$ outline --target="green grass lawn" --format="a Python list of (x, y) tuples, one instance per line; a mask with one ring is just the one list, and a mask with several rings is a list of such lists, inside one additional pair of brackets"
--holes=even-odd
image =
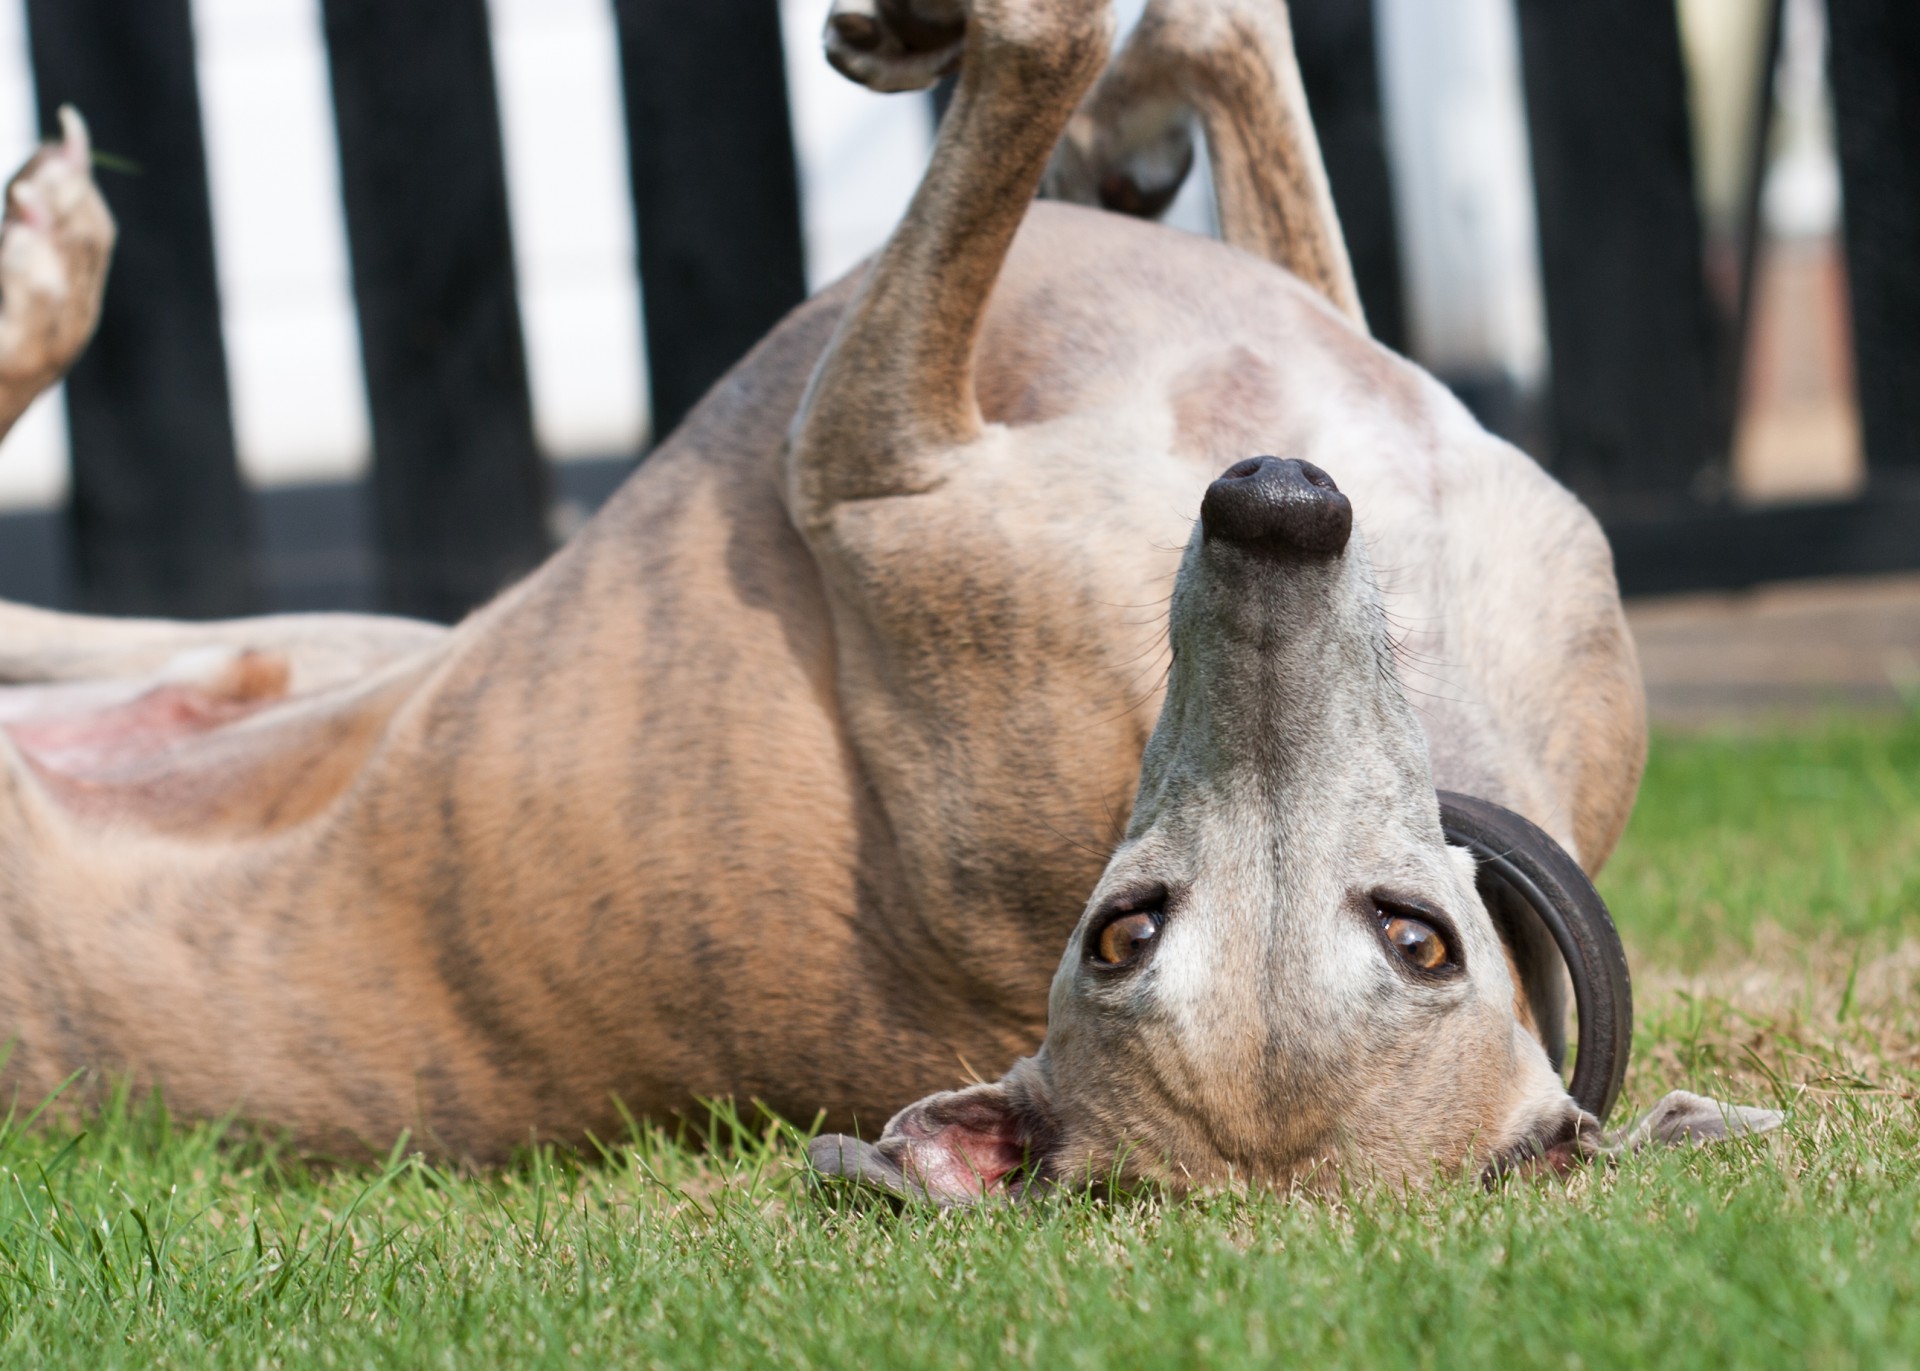
[(410, 1156), (377, 1167), (317, 1168), (239, 1130), (173, 1127), (153, 1104), (108, 1108), (77, 1127), (8, 1128), (0, 1138), (0, 1361), (8, 1365), (451, 1366), (574, 1364), (1159, 1366), (1330, 1362), (1352, 1365), (1907, 1365), (1920, 1358), (1920, 717), (1756, 738), (1661, 739), (1633, 826), (1604, 882), (1633, 950), (1642, 1014), (1628, 1103), (1641, 1108), (1676, 1085), (1788, 1109), (1785, 1131), (1718, 1150), (1635, 1157), (1614, 1171), (1488, 1193), (1464, 1182), (1329, 1201), (1225, 1195), (1187, 1204), (1054, 1198), (1019, 1210), (896, 1214), (807, 1189), (790, 1139), (728, 1127), (714, 1150), (697, 1154), (649, 1132), (591, 1160), (542, 1152), (505, 1171), (454, 1175)]

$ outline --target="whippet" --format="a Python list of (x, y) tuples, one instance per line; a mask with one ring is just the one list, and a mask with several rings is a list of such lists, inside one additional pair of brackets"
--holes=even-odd
[[(1603, 536), (1577, 501), (1361, 328), (1277, 0), (1157, 2), (1208, 123), (1231, 246), (1080, 208), (1029, 204), (1053, 149), (1109, 52), (1106, 0), (897, 0), (835, 20), (828, 45), (843, 68), (962, 65), (959, 86), (913, 206), (875, 262), (801, 307), (740, 364), (563, 552), (453, 630), (355, 617), (125, 625), (12, 608), (0, 613), (0, 666), (16, 684), (0, 768), (0, 1030), (15, 1038), (5, 1080), (33, 1098), (84, 1066), (130, 1073), (188, 1115), (240, 1110), (321, 1149), (383, 1144), (409, 1127), (448, 1153), (493, 1159), (532, 1136), (577, 1138), (730, 1094), (839, 1128), (877, 1124), (931, 1089), (1015, 1063), (1003, 1080), (911, 1104), (869, 1145), (823, 1139), (816, 1163), (948, 1201), (1084, 1173), (1192, 1184), (1231, 1174), (1276, 1184), (1354, 1164), (1387, 1176), (1588, 1153), (1624, 1067), (1628, 1002), (1617, 942), (1582, 872), (1599, 868), (1628, 817), (1645, 745), (1641, 691)], [(64, 368), (91, 327), (111, 236), (77, 121), (13, 183), (0, 259), (10, 375), (26, 395)], [(1573, 1096), (1560, 1082), (1562, 956), (1583, 1011)], [(32, 257), (47, 289), (16, 291), (17, 255)], [(1656, 1131), (1723, 1131), (1717, 1112)]]

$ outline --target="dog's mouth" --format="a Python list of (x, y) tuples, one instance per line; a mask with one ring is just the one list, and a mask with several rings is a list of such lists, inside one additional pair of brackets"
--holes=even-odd
[(1592, 1115), (1569, 1102), (1557, 1107), (1524, 1135), (1501, 1150), (1481, 1171), (1482, 1184), (1492, 1189), (1508, 1178), (1531, 1179), (1565, 1176), (1602, 1156), (1602, 1136), (1599, 1122)]

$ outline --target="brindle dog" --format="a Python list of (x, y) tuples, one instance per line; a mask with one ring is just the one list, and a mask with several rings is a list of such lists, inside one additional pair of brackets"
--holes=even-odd
[[(1434, 782), (1528, 814), (1545, 836), (1482, 805), (1476, 850), (1547, 852), (1508, 870), (1513, 890), (1574, 885), (1604, 860), (1627, 817), (1642, 761), (1642, 697), (1603, 537), (1574, 499), (1361, 329), (1277, 0), (1170, 0), (1154, 9), (1161, 40), (1204, 85), (1231, 247), (1082, 208), (1029, 204), (1055, 145), (1109, 51), (1106, 0), (895, 0), (835, 18), (828, 44), (844, 68), (963, 64), (960, 85), (911, 211), (874, 264), (800, 308), (742, 363), (566, 550), (455, 629), (346, 617), (167, 626), (0, 610), (7, 732), (0, 787), (0, 1029), (16, 1039), (5, 1079), (31, 1099), (83, 1066), (133, 1073), (189, 1115), (241, 1110), (322, 1149), (382, 1144), (409, 1127), (452, 1154), (493, 1159), (532, 1136), (577, 1138), (730, 1094), (841, 1127), (877, 1123), (934, 1086), (1018, 1061), (1005, 1081), (913, 1105), (879, 1142), (822, 1147), (821, 1163), (945, 1200), (1005, 1190), (1030, 1177), (1124, 1173), (1182, 1185), (1235, 1173), (1279, 1184), (1340, 1161), (1395, 1175), (1585, 1150), (1618, 1078), (1619, 1042), (1594, 1056), (1606, 1081), (1576, 1102), (1553, 1073), (1559, 979), (1442, 828)], [(26, 397), (65, 367), (91, 327), (111, 236), (77, 121), (9, 190), (3, 380)], [(1586, 985), (1596, 974), (1578, 892), (1534, 902)], [(1719, 1114), (1668, 1110), (1655, 1132), (1723, 1131)], [(34, 258), (44, 289), (21, 289), (16, 253)], [(1160, 614), (1173, 588), (1171, 672)]]

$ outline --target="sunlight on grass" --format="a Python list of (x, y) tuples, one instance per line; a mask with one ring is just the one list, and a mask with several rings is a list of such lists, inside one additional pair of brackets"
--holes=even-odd
[(1445, 1177), (1416, 1192), (1366, 1191), (1335, 1200), (1227, 1193), (1189, 1203), (1054, 1196), (1018, 1209), (896, 1213), (886, 1204), (808, 1183), (792, 1130), (717, 1112), (706, 1151), (646, 1129), (590, 1158), (545, 1147), (498, 1171), (466, 1172), (396, 1150), (384, 1165), (324, 1165), (236, 1127), (175, 1126), (158, 1102), (116, 1099), (82, 1117), (0, 1129), (0, 1360), (9, 1365), (109, 1367), (688, 1365), (863, 1366), (1452, 1365), (1890, 1365), (1920, 1346), (1920, 960), (1920, 722), (1911, 719), (1770, 738), (1661, 739), (1639, 812), (1606, 883), (1634, 950), (1640, 1021), (1627, 1104), (1641, 1109), (1675, 1086), (1787, 1110), (1784, 1132), (1718, 1149), (1641, 1155), (1561, 1184), (1512, 1184), (1496, 1193)]
[(1759, 736), (1731, 734), (1656, 739), (1637, 807), (1624, 840), (1600, 883), (1632, 951), (1657, 960), (1693, 965), (1753, 947), (1756, 932), (1769, 924), (1797, 937), (1841, 936), (1880, 951), (1920, 932), (1920, 711), (1896, 720), (1834, 720), (1811, 730)]

